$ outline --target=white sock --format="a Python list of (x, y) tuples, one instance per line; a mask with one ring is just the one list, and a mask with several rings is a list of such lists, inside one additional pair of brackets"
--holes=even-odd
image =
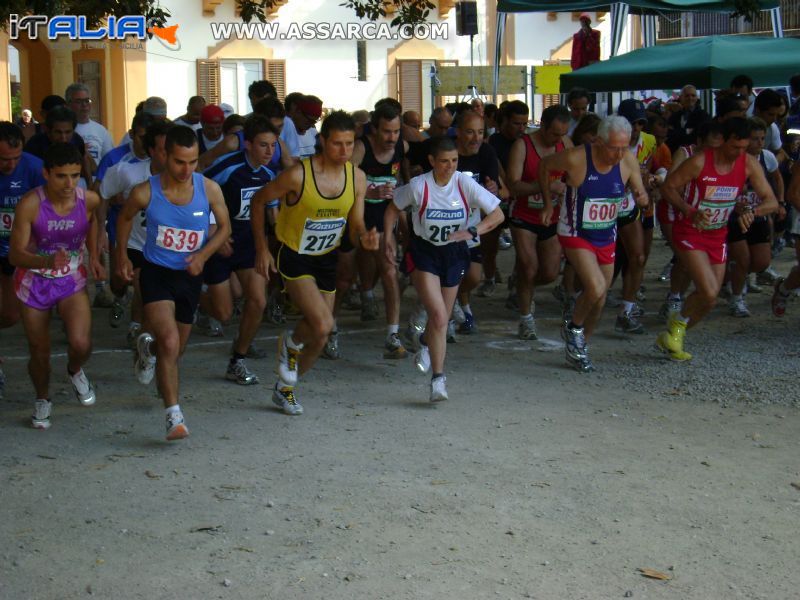
[(387, 337), (391, 337), (393, 333), (394, 334), (397, 334), (399, 331), (399, 324), (391, 324), (387, 326)]
[(621, 314), (630, 314), (634, 306), (634, 302), (630, 302), (622, 300), (622, 307), (620, 315)]
[(533, 319), (533, 315), (530, 313), (526, 314), (528, 315), (522, 315), (520, 318), (521, 321), (532, 321)]
[(177, 413), (177, 414), (181, 414), (181, 410), (179, 404), (175, 404), (177, 405), (170, 406), (165, 409), (165, 412), (167, 416)]
[(464, 313), (472, 314), (472, 312), (470, 304), (465, 304), (461, 306)]

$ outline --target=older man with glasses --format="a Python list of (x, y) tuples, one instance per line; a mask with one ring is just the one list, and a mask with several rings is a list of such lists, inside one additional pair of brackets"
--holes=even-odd
[(114, 146), (112, 139), (107, 129), (101, 124), (91, 119), (92, 97), (89, 89), (84, 83), (72, 83), (66, 88), (65, 97), (68, 106), (75, 114), (77, 120), (75, 131), (83, 138), (88, 152), (97, 166), (105, 154), (112, 150)]

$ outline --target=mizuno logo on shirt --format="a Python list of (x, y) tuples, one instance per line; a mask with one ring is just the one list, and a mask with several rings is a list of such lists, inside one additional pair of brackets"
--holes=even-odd
[(193, 216), (197, 217), (201, 217), (204, 215), (204, 211), (199, 211), (197, 212), (193, 212)]
[(426, 212), (426, 218), (429, 220), (455, 220), (464, 218), (464, 214), (463, 209), (450, 210), (436, 209), (428, 209)]

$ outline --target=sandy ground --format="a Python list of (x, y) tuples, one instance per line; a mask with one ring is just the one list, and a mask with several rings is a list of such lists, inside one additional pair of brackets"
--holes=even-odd
[[(63, 336), (54, 322), (53, 427), (46, 433), (29, 428), (33, 392), (25, 373), (25, 344), (20, 327), (1, 333), (4, 369), (10, 380), (0, 410), (0, 599), (197, 599), (510, 598), (787, 599), (800, 597), (798, 522), (800, 515), (800, 416), (796, 408), (797, 336), (800, 305), (794, 302), (783, 322), (768, 315), (768, 295), (751, 296), (752, 319), (733, 320), (721, 305), (708, 322), (691, 334), (692, 364), (672, 364), (650, 349), (661, 324), (647, 316), (648, 334), (627, 338), (613, 332), (613, 309), (607, 310), (591, 350), (598, 373), (583, 375), (566, 368), (559, 339), (556, 303), (545, 290), (539, 297), (539, 342), (517, 342), (515, 316), (503, 308), (504, 293), (473, 302), (481, 333), (448, 346), (449, 403), (428, 405), (428, 379), (414, 372), (411, 362), (381, 359), (382, 325), (362, 325), (353, 312), (340, 323), (343, 360), (321, 362), (297, 389), (307, 414), (285, 417), (269, 401), (277, 328), (263, 326), (258, 340), (271, 351), (267, 360), (249, 362), (263, 384), (245, 388), (222, 380), (233, 327), (222, 340), (194, 335), (182, 366), (182, 401), (192, 437), (179, 443), (163, 442), (163, 413), (153, 389), (136, 384), (121, 331), (108, 328), (106, 311), (95, 310), (96, 353), (86, 369), (99, 390), (97, 406), (83, 409), (73, 398), (64, 377)], [(649, 312), (656, 311), (665, 286), (653, 281), (666, 256), (658, 247), (647, 276)], [(639, 567), (663, 572), (667, 582), (643, 577)], [(743, 387), (730, 370), (758, 374)], [(791, 256), (785, 253), (778, 265), (787, 272)], [(500, 255), (507, 274), (512, 253)]]

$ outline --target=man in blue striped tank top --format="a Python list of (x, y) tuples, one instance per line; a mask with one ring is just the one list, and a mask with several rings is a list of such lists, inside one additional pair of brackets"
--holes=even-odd
[(612, 278), (617, 231), (617, 214), (625, 192), (625, 186), (629, 185), (639, 206), (646, 206), (648, 201), (637, 160), (629, 148), (631, 124), (620, 116), (610, 116), (603, 120), (598, 129), (598, 138), (594, 143), (553, 154), (542, 159), (539, 169), (539, 180), (544, 206), (541, 215), (542, 225), (549, 226), (553, 212), (553, 204), (548, 183), (551, 172), (566, 172), (567, 194), (559, 216), (558, 235), (567, 259), (576, 271), (583, 289), (576, 302), (571, 322), (564, 323), (562, 334), (565, 339), (567, 362), (582, 372), (594, 371), (594, 367), (588, 355), (587, 339), (592, 333), (599, 319)]

